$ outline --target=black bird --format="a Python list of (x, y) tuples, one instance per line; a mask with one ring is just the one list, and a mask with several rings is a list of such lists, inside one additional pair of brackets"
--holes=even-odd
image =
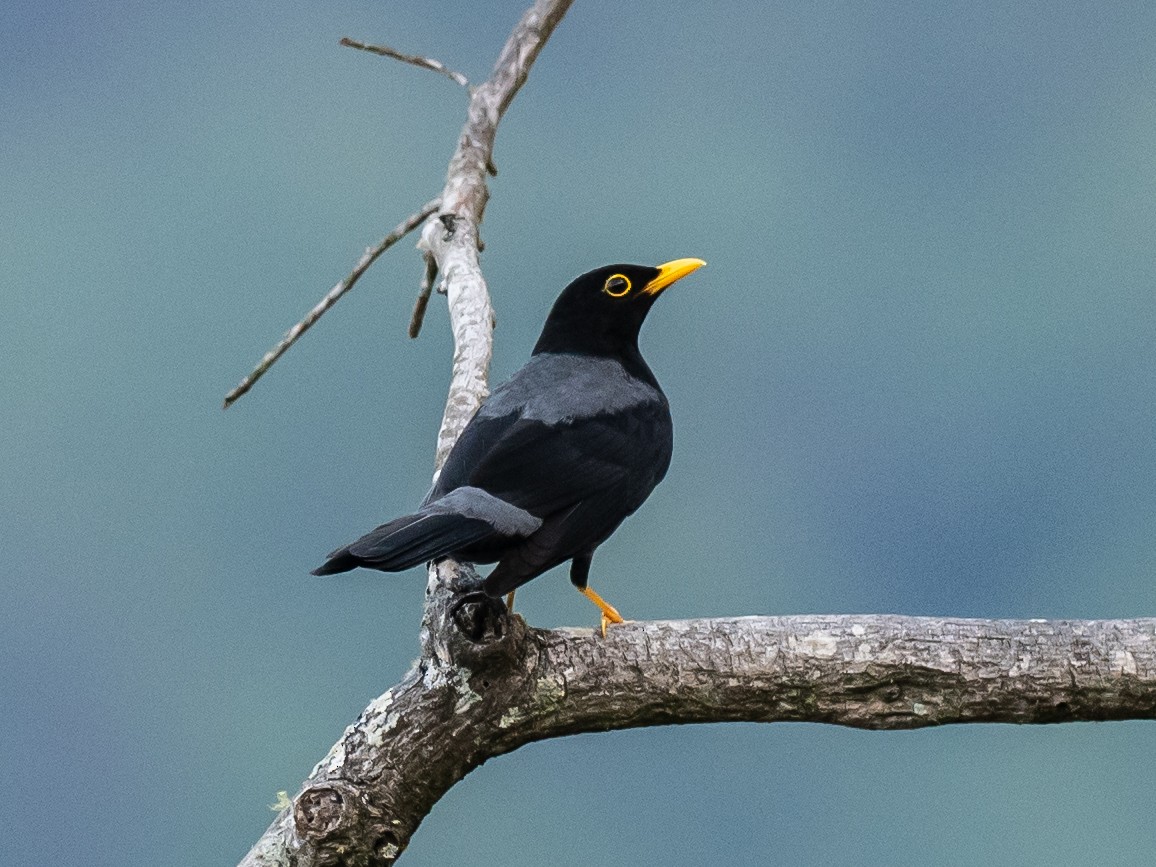
[(593, 553), (646, 499), (668, 470), (672, 452), (672, 424), (667, 399), (638, 349), (639, 330), (648, 312), (663, 289), (705, 264), (701, 259), (683, 258), (658, 266), (611, 265), (583, 274), (566, 287), (553, 306), (529, 362), (489, 396), (460, 435), (434, 485), (417, 512), (385, 523), (356, 541), (333, 552), (314, 575), (336, 574), (361, 566), (393, 573), (444, 556), (475, 563), (498, 563), (485, 580), (484, 591), (492, 598), (507, 594), (556, 565), (571, 559), (570, 580), (602, 610), (602, 626), (623, 621), (617, 611), (586, 585)]

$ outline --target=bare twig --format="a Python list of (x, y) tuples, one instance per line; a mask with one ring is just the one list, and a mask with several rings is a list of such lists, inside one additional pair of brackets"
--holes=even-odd
[(344, 36), (340, 41), (340, 45), (365, 51), (394, 59), (436, 72), (445, 76), (456, 83), (464, 87), (469, 87), (469, 83), (465, 76), (448, 68), (439, 61), (421, 56), (405, 54), (387, 46), (366, 44)]
[(432, 254), (425, 252), (423, 256), (424, 263), (423, 274), (419, 287), (419, 293), (415, 303), (407, 335), (414, 340), (419, 336), (428, 304), (438, 273), (438, 267), (436, 259)]
[(253, 371), (240, 382), (224, 399), (225, 410), (249, 390), (285, 351), (349, 290), (380, 255), (417, 227), (440, 207), (440, 199), (433, 199), (401, 223), (375, 246), (367, 249), (348, 276), (336, 285), (308, 312), (304, 318), (290, 329), (278, 344), (265, 354)]
[(1104, 621), (976, 620), (870, 615), (759, 617), (637, 623), (612, 628), (604, 639), (592, 630), (534, 630), (495, 602), (459, 602), (445, 606), (436, 640), (404, 680), (369, 706), (317, 768), (242, 865), (391, 864), (401, 854), (421, 820), (448, 789), (482, 762), (534, 741), (578, 733), (673, 723), (810, 721), (883, 731), (956, 723), (1033, 723), (1156, 718), (1156, 619)]

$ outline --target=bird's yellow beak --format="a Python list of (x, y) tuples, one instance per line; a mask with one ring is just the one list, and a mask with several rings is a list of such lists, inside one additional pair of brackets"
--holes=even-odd
[(706, 261), (696, 258), (683, 258), (674, 260), (658, 266), (659, 274), (647, 284), (643, 290), (646, 294), (657, 294), (673, 283), (705, 265)]

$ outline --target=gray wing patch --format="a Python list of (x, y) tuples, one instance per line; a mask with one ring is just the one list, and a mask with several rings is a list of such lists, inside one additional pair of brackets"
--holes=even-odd
[(592, 415), (623, 410), (639, 404), (661, 399), (660, 393), (650, 385), (629, 375), (620, 363), (612, 359), (586, 357), (564, 354), (543, 353), (534, 356), (513, 377), (494, 392), (479, 412), (479, 417), (496, 417), (515, 414), (522, 419), (554, 424)]
[(541, 527), (543, 521), (524, 510), (490, 494), (481, 488), (466, 486), (457, 488), (424, 507), (422, 511), (428, 514), (454, 514), (469, 518), (480, 519), (490, 524), (497, 533), (510, 536), (529, 536)]

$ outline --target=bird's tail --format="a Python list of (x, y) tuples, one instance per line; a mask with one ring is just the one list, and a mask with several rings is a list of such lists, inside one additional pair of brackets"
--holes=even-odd
[(458, 514), (421, 512), (398, 518), (380, 526), (358, 540), (331, 553), (326, 562), (311, 573), (319, 576), (344, 572), (360, 566), (390, 572), (400, 571), (464, 548), (494, 533), (494, 527), (487, 521)]

